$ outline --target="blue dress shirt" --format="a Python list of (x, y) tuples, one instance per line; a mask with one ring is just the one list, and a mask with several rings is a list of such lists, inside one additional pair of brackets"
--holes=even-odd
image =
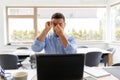
[(33, 51), (38, 52), (42, 51), (44, 48), (45, 53), (50, 54), (69, 54), (76, 53), (77, 49), (76, 51), (75, 42), (75, 41), (73, 37), (70, 37), (66, 36), (66, 37), (68, 41), (67, 47), (65, 49), (63, 46), (58, 36), (57, 36), (53, 33), (52, 33), (48, 35), (47, 36), (45, 39), (46, 40), (40, 41), (36, 38), (31, 47)]

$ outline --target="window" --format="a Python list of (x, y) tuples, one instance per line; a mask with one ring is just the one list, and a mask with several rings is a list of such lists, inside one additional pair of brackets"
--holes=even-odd
[[(7, 14), (6, 18), (7, 24), (7, 35), (6, 40), (7, 38), (7, 43), (14, 44), (28, 44), (32, 42), (37, 35), (39, 35), (44, 28), (45, 26), (45, 22), (52, 19), (51, 18), (52, 14), (56, 12), (60, 12), (64, 14), (66, 18), (66, 25), (65, 32), (70, 35), (75, 37), (77, 41), (103, 41), (104, 37), (104, 33), (103, 32), (106, 21), (105, 22), (106, 18), (105, 16), (106, 14), (106, 8), (78, 8), (80, 7), (74, 8), (49, 8), (31, 7), (7, 7), (6, 10)], [(52, 33), (52, 30), (51, 31)]]
[(28, 41), (33, 40), (34, 37), (33, 32), (34, 34), (33, 29), (33, 19), (29, 19), (25, 18), (23, 19), (19, 18), (15, 19), (14, 18), (10, 18), (9, 21), (8, 25), (9, 23), (9, 37), (10, 37), (9, 41), (12, 42), (16, 42), (23, 41), (28, 42), (26, 41), (30, 42)]
[(112, 29), (112, 41), (119, 41), (120, 39), (120, 3), (119, 5), (113, 6), (111, 9), (111, 15)]
[[(38, 29), (41, 30), (44, 28), (44, 25), (47, 20), (50, 20), (50, 16), (54, 13), (56, 12), (60, 12), (64, 14), (66, 18), (66, 25), (65, 32), (70, 35), (74, 36), (77, 40), (82, 41), (102, 41), (104, 36), (103, 33), (103, 29), (105, 25), (106, 21), (105, 22), (106, 18), (105, 16), (106, 14), (106, 9), (104, 8), (38, 8)], [(41, 32), (40, 30), (39, 32)]]
[(23, 44), (28, 43), (32, 41), (33, 41), (34, 35), (35, 37), (34, 32), (34, 8), (8, 8), (10, 7), (6, 8), (7, 10), (7, 37), (8, 35), (7, 40), (7, 42), (10, 44)]
[(7, 9), (8, 11), (8, 15), (34, 15), (34, 8), (9, 8)]

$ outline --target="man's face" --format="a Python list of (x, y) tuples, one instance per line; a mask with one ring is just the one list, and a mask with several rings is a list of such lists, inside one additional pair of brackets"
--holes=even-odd
[(65, 21), (61, 18), (57, 19), (52, 19), (51, 22), (52, 20), (53, 30), (55, 34), (54, 28), (58, 26), (59, 25), (64, 31), (65, 25)]

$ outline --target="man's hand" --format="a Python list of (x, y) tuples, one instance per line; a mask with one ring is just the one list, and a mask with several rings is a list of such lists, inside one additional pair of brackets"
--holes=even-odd
[(45, 27), (45, 28), (39, 36), (38, 39), (39, 41), (43, 41), (45, 38), (47, 34), (50, 30), (52, 27), (52, 23), (53, 22), (50, 21), (46, 22)]
[(55, 26), (54, 29), (55, 33), (59, 36), (64, 35), (63, 30), (63, 26), (62, 28), (59, 24)]
[(49, 31), (52, 27), (52, 23), (53, 22), (50, 21), (46, 22), (45, 26), (45, 30)]
[(60, 40), (64, 47), (65, 49), (67, 46), (68, 42), (65, 36), (63, 31), (64, 29), (63, 28), (65, 27), (63, 27), (58, 24), (58, 26), (57, 24), (54, 28), (55, 34), (57, 34), (59, 36)]

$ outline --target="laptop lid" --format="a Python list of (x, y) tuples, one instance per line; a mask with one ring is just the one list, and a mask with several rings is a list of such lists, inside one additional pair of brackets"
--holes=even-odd
[(36, 54), (37, 70), (37, 80), (82, 80), (83, 78), (84, 65), (84, 61), (85, 55), (83, 54)]

